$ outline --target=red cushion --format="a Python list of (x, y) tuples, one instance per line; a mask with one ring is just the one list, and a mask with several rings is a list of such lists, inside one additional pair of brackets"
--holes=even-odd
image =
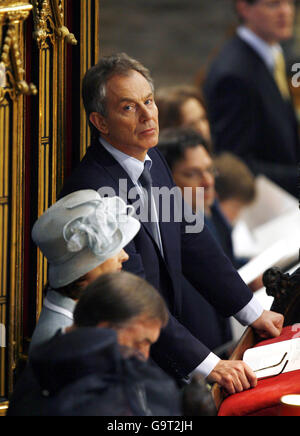
[[(259, 380), (257, 386), (252, 389), (230, 396), (223, 401), (219, 410), (218, 416), (278, 416), (280, 399), (283, 395), (290, 394), (300, 394), (300, 370), (298, 370), (270, 378)], [(261, 342), (256, 346), (261, 346), (294, 338), (295, 336), (299, 337), (299, 336), (292, 327), (285, 327), (282, 332), (281, 336), (278, 338), (267, 340)]]

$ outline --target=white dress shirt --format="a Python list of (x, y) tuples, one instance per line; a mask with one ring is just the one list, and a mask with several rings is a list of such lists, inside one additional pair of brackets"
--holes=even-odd
[(275, 61), (276, 55), (278, 51), (282, 52), (282, 47), (278, 44), (273, 44), (271, 45), (258, 36), (251, 30), (245, 26), (239, 26), (237, 30), (237, 35), (253, 49), (262, 59), (272, 74), (275, 66)]
[[(120, 151), (101, 138), (100, 137), (100, 142), (109, 153), (113, 156), (126, 172), (136, 187), (142, 191), (141, 186), (138, 181), (144, 169), (144, 165), (149, 165), (150, 169), (152, 165), (151, 159), (147, 154), (144, 163)], [(253, 297), (251, 300), (241, 311), (234, 315), (234, 316), (243, 326), (250, 325), (260, 317), (264, 310), (260, 303)], [(210, 353), (206, 359), (197, 367), (195, 371), (199, 371), (204, 377), (207, 377), (221, 359), (213, 353)], [(163, 250), (161, 242), (161, 250)]]
[[(144, 162), (137, 159), (122, 152), (114, 147), (102, 138), (98, 138), (103, 146), (115, 159), (122, 167), (126, 172), (132, 181), (136, 188), (142, 200), (144, 197), (144, 192), (139, 180), (146, 165), (150, 171), (152, 165), (152, 161), (147, 153)], [(159, 241), (159, 248), (162, 255), (164, 257), (160, 231), (159, 225), (159, 221), (156, 207), (155, 202), (152, 197), (152, 204), (151, 217), (156, 224), (157, 225)]]

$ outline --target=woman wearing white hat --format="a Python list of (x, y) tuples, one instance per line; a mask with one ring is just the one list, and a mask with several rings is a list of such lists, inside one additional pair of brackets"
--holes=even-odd
[(119, 197), (103, 198), (95, 190), (82, 190), (71, 194), (61, 199), (49, 208), (36, 222), (32, 231), (32, 238), (47, 259), (49, 266), (49, 283), (42, 311), (31, 341), (29, 354), (33, 348), (54, 336), (58, 330), (72, 325), (75, 306), (86, 286), (102, 274), (122, 270), (122, 265), (129, 257), (123, 248), (133, 239), (140, 229), (140, 223), (132, 216), (133, 208), (129, 206)]

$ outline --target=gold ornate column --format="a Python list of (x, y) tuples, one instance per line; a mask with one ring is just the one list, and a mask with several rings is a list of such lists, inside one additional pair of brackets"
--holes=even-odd
[[(43, 90), (39, 97), (38, 155), (38, 206), (37, 215), (39, 216), (56, 200), (56, 196), (63, 180), (65, 136), (65, 80), (65, 44), (68, 43), (73, 45), (77, 44), (76, 38), (67, 28), (64, 24), (64, 11), (65, 7), (64, 0), (32, 0), (35, 28), (34, 37), (38, 46), (39, 60), (39, 88)], [(38, 318), (42, 305), (42, 292), (47, 279), (47, 262), (38, 250), (37, 269), (37, 286), (36, 317)]]
[[(64, 161), (66, 145), (66, 90), (67, 80), (73, 80), (77, 92), (80, 88), (82, 79), (86, 71), (98, 60), (99, 32), (98, 28), (99, 0), (81, 0), (75, 4), (69, 0), (32, 0), (35, 30), (34, 34), (39, 50), (39, 88), (45, 91), (39, 95), (39, 135), (38, 208), (37, 215), (40, 216), (55, 200), (63, 182), (64, 176)], [(36, 319), (38, 319), (41, 310), (43, 297), (43, 289), (47, 280), (47, 262), (38, 251), (37, 268)], [(80, 130), (76, 139), (81, 139), (71, 147), (80, 146), (79, 154), (81, 159), (84, 155), (90, 140), (89, 130), (81, 100), (78, 97), (76, 110), (79, 114), (80, 120)], [(79, 48), (75, 50), (74, 57), (79, 56), (78, 63), (80, 71), (73, 71), (72, 77), (66, 77), (67, 66), (66, 61), (66, 51), (67, 45), (76, 45), (79, 44)], [(67, 9), (71, 9), (71, 15), (80, 17), (78, 27), (74, 24), (76, 36), (67, 29)]]
[(5, 401), (13, 390), (15, 377), (18, 373), (16, 369), (26, 356), (28, 341), (41, 310), (43, 301), (43, 289), (47, 279), (47, 262), (33, 244), (30, 237), (33, 222), (55, 201), (64, 179), (65, 167), (69, 170), (84, 153), (89, 143), (89, 135), (80, 97), (80, 84), (86, 70), (98, 60), (98, 26), (99, 0), (0, 0), (0, 239), (1, 243), (0, 254), (0, 417), (6, 406)]
[(0, 322), (2, 329), (6, 331), (6, 348), (0, 348), (0, 397), (5, 397), (12, 388), (13, 384), (13, 372), (16, 366), (17, 357), (21, 353), (22, 315), (23, 246), (24, 171), (24, 135), (23, 116), (25, 109), (25, 101), (24, 96), (37, 93), (36, 87), (25, 80), (24, 59), (24, 34), (23, 30), (24, 22), (28, 17), (33, 6), (27, 1), (2, 0), (0, 7), (0, 238), (1, 242), (0, 255)]
[[(80, 81), (82, 84), (82, 80), (87, 70), (96, 63), (98, 62), (99, 56), (99, 0), (86, 0), (86, 4), (84, 10), (82, 10), (81, 28), (80, 37), (80, 56), (82, 61), (80, 65), (81, 68), (80, 73)], [(84, 156), (90, 143), (91, 138), (90, 135), (90, 129), (87, 121), (83, 104), (81, 100), (80, 125), (81, 138), (80, 149), (80, 159)], [(88, 29), (93, 29), (92, 32)]]

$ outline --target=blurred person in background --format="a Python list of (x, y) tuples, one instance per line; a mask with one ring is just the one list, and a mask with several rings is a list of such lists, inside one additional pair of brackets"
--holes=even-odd
[[(197, 207), (202, 204), (198, 196), (203, 194), (198, 188), (203, 188), (205, 221), (212, 233), (236, 268), (238, 268), (244, 264), (245, 260), (237, 259), (234, 254), (232, 239), (232, 226), (244, 206), (251, 204), (255, 197), (255, 187), (254, 178), (241, 161), (233, 156), (218, 157), (215, 161), (205, 140), (201, 134), (192, 129), (182, 128), (165, 129), (161, 131), (159, 146), (169, 165), (176, 185), (180, 187), (183, 192), (185, 188), (192, 188), (191, 204), (193, 211), (198, 213)], [(224, 212), (221, 204), (216, 186), (220, 186), (221, 198), (224, 203)], [(221, 172), (219, 181), (219, 167)]]
[(200, 89), (191, 85), (178, 85), (176, 86), (164, 87), (157, 90), (156, 93), (156, 102), (159, 112), (159, 117), (160, 129), (175, 127), (183, 127), (192, 128), (202, 134), (207, 146), (212, 147), (211, 140), (211, 133), (205, 103)]
[(295, 12), (295, 0), (233, 0), (240, 23), (235, 36), (225, 45), (210, 67), (203, 88), (216, 153), (228, 151), (241, 157), (255, 175), (262, 174), (298, 198), (298, 167), (300, 156), (299, 131), (290, 89), (283, 51), (280, 43), (292, 37)]
[(230, 153), (223, 153), (214, 158), (214, 164), (218, 175), (215, 181), (215, 187), (218, 200), (222, 211), (230, 224), (234, 226), (243, 210), (254, 202), (256, 197), (256, 192), (255, 179), (253, 174), (240, 158)]
[[(175, 183), (184, 193), (184, 188), (191, 188), (192, 192), (191, 199), (191, 205), (194, 212), (202, 212), (196, 208), (202, 205), (201, 199), (202, 191), (198, 190), (203, 187), (205, 223), (236, 269), (238, 269), (247, 263), (250, 259), (237, 257), (234, 252), (232, 236), (233, 227), (243, 208), (250, 205), (255, 199), (256, 192), (254, 176), (243, 162), (232, 154), (225, 154), (214, 159), (209, 147), (201, 134), (190, 128), (179, 127), (161, 130), (159, 148), (165, 157), (171, 169)], [(262, 287), (262, 281), (260, 277), (250, 284), (250, 288), (254, 291)]]

